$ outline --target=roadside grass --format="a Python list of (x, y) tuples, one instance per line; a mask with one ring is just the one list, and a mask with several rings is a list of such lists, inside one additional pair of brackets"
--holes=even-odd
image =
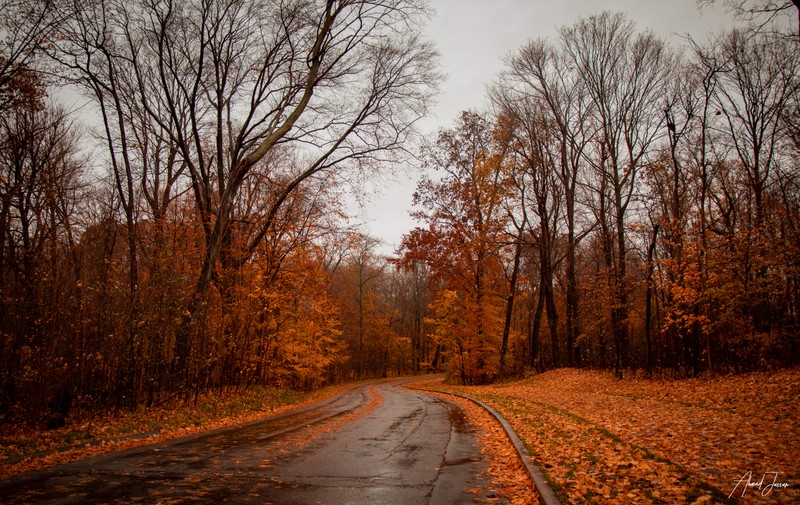
[[(481, 387), (447, 386), (440, 380), (430, 380), (415, 386), (469, 395), (486, 402), (507, 418), (563, 503), (590, 504), (650, 503), (654, 504), (751, 503), (755, 504), (800, 503), (800, 404), (800, 368), (741, 376), (683, 380), (616, 379), (606, 372), (566, 369), (551, 371), (522, 380)], [(750, 471), (753, 485), (746, 489), (742, 483), (734, 494), (735, 485)], [(789, 487), (766, 487), (773, 479), (771, 472), (778, 472), (777, 481)], [(760, 488), (756, 486), (766, 472), (766, 480)]]
[(52, 430), (37, 429), (22, 425), (8, 425), (0, 427), (0, 477), (31, 471), (109, 451), (144, 445), (199, 432), (252, 421), (332, 396), (352, 386), (352, 384), (341, 384), (307, 392), (279, 388), (253, 387), (243, 391), (226, 390), (210, 392), (194, 400), (175, 400), (154, 408), (140, 408), (134, 411), (95, 413), (76, 411), (63, 428)]

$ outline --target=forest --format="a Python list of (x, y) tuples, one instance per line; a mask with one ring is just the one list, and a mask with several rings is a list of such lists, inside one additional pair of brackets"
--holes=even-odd
[[(561, 28), (554, 39), (533, 39), (505, 58), (504, 69), (488, 88), (489, 110), (464, 112), (453, 126), (427, 138), (417, 128), (431, 108), (441, 76), (436, 48), (421, 35), (428, 8), (423, 0), (195, 0), (184, 2), (141, 0), (2, 0), (0, 24), (0, 423), (59, 424), (70, 408), (130, 410), (211, 391), (240, 391), (256, 385), (309, 389), (347, 380), (441, 371), (454, 383), (473, 385), (551, 368), (582, 367), (688, 376), (770, 369), (797, 364), (800, 357), (800, 38), (780, 23), (750, 23), (676, 48), (618, 13), (603, 12)], [(374, 180), (405, 164), (421, 172), (413, 213), (418, 222), (391, 259), (379, 253), (380, 240), (351, 224), (344, 209), (363, 180)]]

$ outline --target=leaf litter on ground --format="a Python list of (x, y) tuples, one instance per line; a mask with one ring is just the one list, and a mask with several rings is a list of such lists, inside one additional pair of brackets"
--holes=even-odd
[(619, 380), (607, 372), (567, 369), (554, 370), (521, 380), (480, 387), (446, 386), (440, 379), (416, 385), (432, 389), (461, 393), (479, 398), (505, 415), (565, 503), (631, 504), (720, 503), (787, 504), (800, 503), (800, 368), (710, 378), (658, 380), (635, 376)]

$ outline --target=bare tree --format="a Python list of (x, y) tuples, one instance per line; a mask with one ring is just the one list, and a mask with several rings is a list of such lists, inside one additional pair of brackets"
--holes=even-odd
[[(590, 118), (591, 104), (587, 97), (585, 88), (574, 66), (570, 64), (564, 51), (544, 40), (536, 40), (525, 45), (507, 61), (507, 68), (490, 94), (494, 103), (502, 113), (514, 118), (520, 124), (528, 124), (536, 120), (536, 116), (544, 114), (552, 130), (554, 147), (557, 152), (553, 159), (554, 167), (563, 196), (563, 216), (566, 227), (565, 273), (566, 277), (566, 309), (565, 313), (567, 364), (572, 365), (577, 361), (579, 354), (575, 343), (581, 333), (580, 324), (580, 299), (577, 281), (576, 254), (578, 243), (590, 228), (579, 229), (578, 200), (578, 184), (585, 170), (585, 150), (592, 136)], [(532, 131), (533, 125), (528, 125), (527, 130)]]
[[(798, 37), (800, 37), (800, 0), (722, 0), (726, 7), (736, 15), (750, 21), (758, 21), (760, 29), (784, 15), (791, 15), (792, 11), (798, 15)], [(698, 0), (698, 4), (701, 6), (714, 4), (718, 0)]]
[[(559, 329), (559, 315), (557, 310), (554, 283), (558, 259), (557, 243), (563, 202), (563, 189), (558, 178), (559, 144), (556, 140), (556, 129), (546, 112), (546, 106), (539, 100), (529, 100), (516, 106), (513, 119), (513, 135), (509, 140), (510, 149), (519, 161), (519, 170), (515, 182), (518, 192), (519, 204), (527, 210), (522, 214), (527, 222), (519, 223), (531, 239), (533, 248), (539, 253), (540, 295), (544, 300), (550, 335), (551, 364), (554, 368), (561, 365)], [(537, 218), (537, 222), (528, 222), (529, 213)], [(514, 262), (518, 270), (519, 249)]]
[(659, 135), (664, 118), (659, 106), (674, 60), (664, 43), (651, 33), (636, 33), (634, 25), (621, 14), (606, 13), (581, 20), (574, 25), (561, 30), (561, 37), (570, 60), (577, 70), (593, 105), (593, 116), (597, 130), (594, 152), (589, 157), (596, 174), (594, 207), (603, 240), (606, 265), (611, 281), (612, 300), (611, 317), (617, 370), (627, 365), (628, 333), (628, 273), (626, 217), (633, 202), (640, 170)]
[(1, 0), (0, 5), (0, 72), (0, 110), (6, 110), (9, 106), (35, 100), (40, 93), (35, 84), (28, 75), (39, 63), (42, 50), (53, 37), (62, 20), (60, 16), (54, 14), (55, 1), (47, 0)]
[[(58, 57), (95, 97), (106, 120), (110, 156), (122, 175), (119, 190), (133, 198), (130, 186), (134, 169), (130, 139), (135, 130), (130, 123), (133, 102), (169, 145), (186, 172), (205, 236), (205, 250), (192, 297), (176, 345), (176, 358), (181, 362), (191, 354), (189, 336), (212, 283), (225, 300), (231, 287), (219, 269), (235, 269), (244, 264), (275, 225), (283, 206), (299, 186), (316, 174), (349, 165), (375, 168), (399, 153), (425, 109), (437, 78), (434, 50), (418, 37), (417, 21), (424, 12), (423, 3), (412, 0), (338, 0), (321, 3), (308, 0), (260, 0), (164, 2), (105, 0), (79, 4)], [(279, 147), (296, 151), (302, 163), (270, 165), (274, 197), (246, 245), (232, 248), (231, 219), (241, 189), (257, 164)]]
[(775, 168), (780, 162), (781, 144), (785, 138), (783, 118), (788, 112), (791, 101), (797, 94), (800, 84), (800, 69), (797, 43), (781, 41), (765, 35), (757, 35), (745, 30), (734, 30), (725, 36), (716, 48), (716, 59), (726, 63), (716, 77), (720, 84), (716, 87), (715, 102), (725, 119), (726, 137), (745, 171), (749, 188), (752, 192), (754, 213), (753, 229), (759, 229), (764, 221), (764, 205), (765, 191), (775, 175)]

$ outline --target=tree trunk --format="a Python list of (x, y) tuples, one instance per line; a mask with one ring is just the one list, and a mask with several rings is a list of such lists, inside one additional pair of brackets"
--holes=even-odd
[(509, 294), (507, 300), (505, 318), (501, 345), (499, 374), (500, 379), (505, 375), (506, 355), (507, 351), (516, 293), (516, 288), (520, 263), (522, 248), (521, 236), (516, 242), (515, 246), (514, 261), (511, 277), (509, 284)]
[(652, 323), (652, 302), (654, 286), (653, 285), (654, 255), (656, 247), (656, 241), (660, 225), (656, 224), (653, 229), (653, 233), (651, 242), (648, 248), (647, 259), (646, 291), (645, 312), (646, 359), (646, 369), (649, 374), (652, 370), (652, 357), (653, 353), (652, 344), (652, 336), (653, 332)]
[(537, 298), (537, 302), (532, 325), (529, 335), (530, 345), (530, 364), (533, 369), (540, 370), (540, 364), (538, 359), (539, 349), (539, 337), (544, 305), (544, 297), (540, 286)]

